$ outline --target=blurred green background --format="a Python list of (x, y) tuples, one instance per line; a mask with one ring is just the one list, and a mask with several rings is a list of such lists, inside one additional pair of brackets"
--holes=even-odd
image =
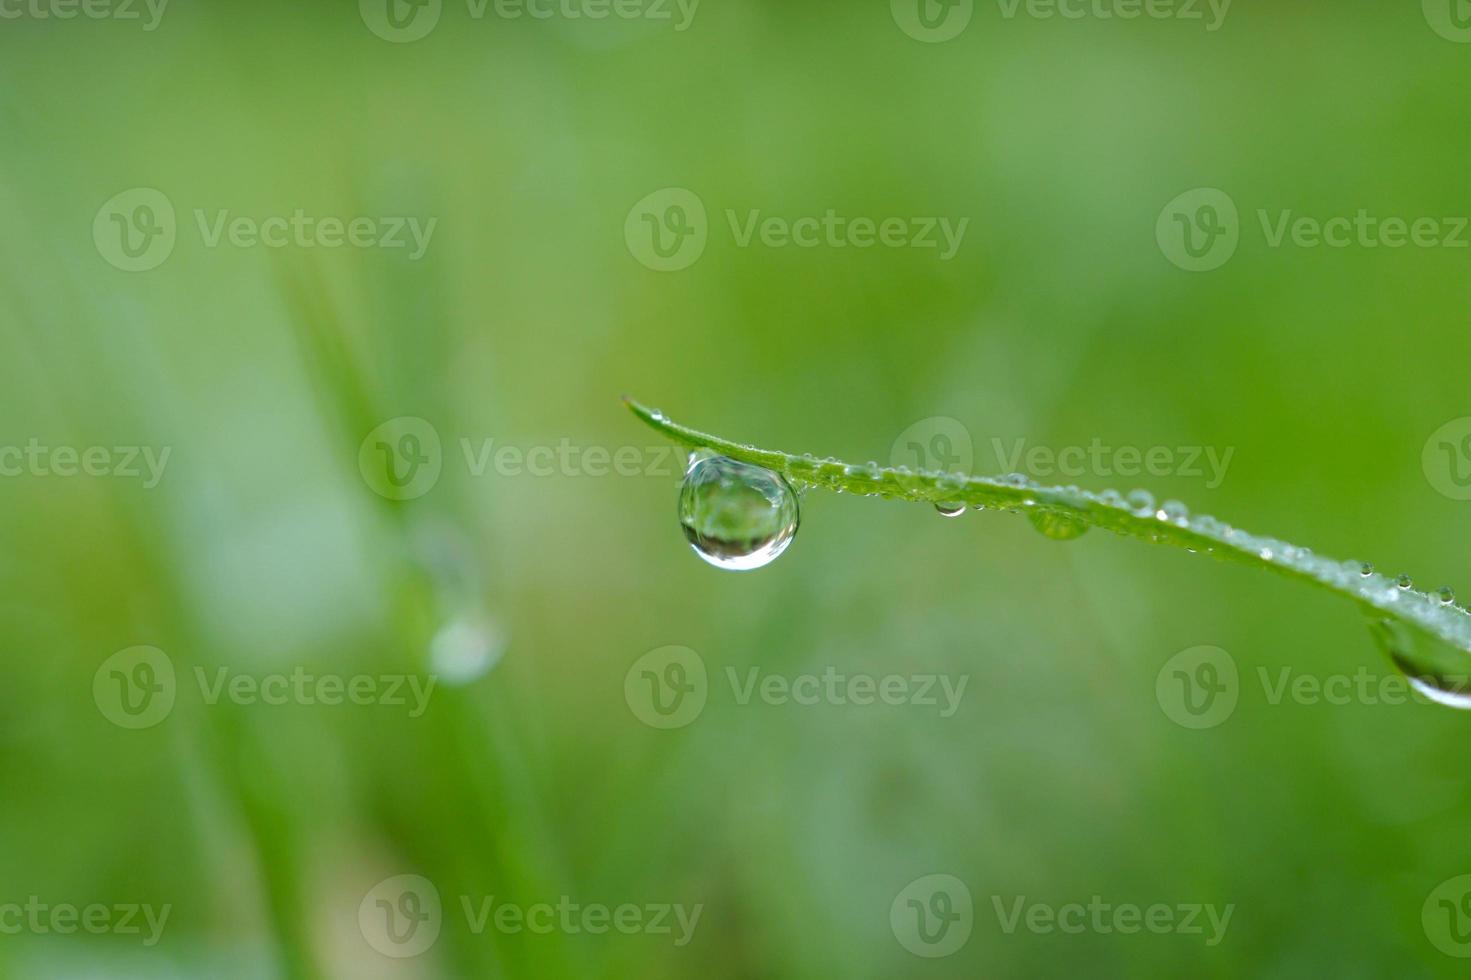
[[(17, 977), (453, 977), (1464, 976), (1465, 962), (1436, 941), (1434, 889), (1471, 870), (1465, 715), (1437, 706), (1270, 698), (1259, 677), (1392, 674), (1348, 603), (1281, 579), (1098, 533), (1056, 544), (1007, 514), (944, 520), (923, 506), (809, 493), (790, 553), (760, 572), (725, 574), (692, 555), (674, 518), (679, 466), (617, 400), (626, 391), (697, 427), (775, 448), (889, 463), (892, 442), (916, 421), (945, 416), (969, 432), (977, 472), (998, 471), (993, 445), (1233, 448), (1219, 487), (1193, 476), (1065, 478), (1093, 489), (1139, 484), (1245, 527), (1462, 591), (1471, 505), (1438, 491), (1421, 452), (1438, 427), (1469, 414), (1471, 249), (1271, 246), (1257, 215), (1471, 215), (1471, 48), (1417, 4), (1237, 2), (1216, 30), (1187, 18), (1047, 17), (984, 2), (948, 41), (919, 41), (882, 2), (702, 2), (692, 17), (511, 17), (456, 1), (396, 13), (431, 31), (409, 42), (352, 4), (171, 2), (158, 20), (41, 17), (30, 0), (0, 18), (1, 446), (169, 448), (161, 480), (21, 471), (0, 480), (4, 573), (0, 707), (0, 973)], [(953, 259), (919, 248), (740, 245), (726, 214), (795, 217), (970, 219)], [(809, 674), (969, 678), (951, 716), (921, 705), (741, 702), (726, 678), (755, 669), (789, 679)], [(428, 249), (210, 244), (197, 218), (292, 216), (436, 219)], [(1089, 903), (1233, 906), (1225, 935), (1005, 930), (995, 905)], [(204, 697), (222, 667), (228, 675), (437, 676), (427, 709)], [(462, 905), (701, 905), (693, 936), (472, 928)], [(1239, 669), (1239, 704), (1224, 722), (1198, 731), (1175, 723), (1155, 693), (1166, 660), (1199, 644), (1224, 648)], [(1165, 204), (1198, 187), (1221, 188), (1239, 209), (1239, 247), (1218, 269), (1183, 271), (1155, 238)], [(704, 711), (681, 728), (646, 725), (624, 687), (639, 658), (671, 644), (694, 650), (709, 673)], [(422, 418), (441, 441), (438, 481), (412, 500), (384, 499), (359, 461), (368, 434), (398, 417)], [(933, 873), (963, 881), (974, 905), (966, 943), (948, 956), (914, 956), (900, 937), (904, 889)], [(648, 268), (630, 209), (664, 187), (689, 190), (706, 209), (704, 254), (677, 272)], [(384, 955), (371, 931), (381, 881), (421, 875), (443, 902), (437, 939), (417, 956)], [(171, 711), (146, 728), (114, 723), (109, 658), (140, 645), (162, 650), (175, 675)], [(170, 907), (160, 939), (13, 926), (3, 907), (44, 904)], [(106, 206), (133, 187), (160, 193), (174, 209), (174, 249), (151, 270), (126, 271), (106, 232), (153, 227), (148, 212)], [(491, 446), (636, 449), (637, 475), (559, 463), (543, 477), (465, 460)]]

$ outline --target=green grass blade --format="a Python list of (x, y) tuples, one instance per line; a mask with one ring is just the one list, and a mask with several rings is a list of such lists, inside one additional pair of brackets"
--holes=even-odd
[(704, 449), (777, 472), (795, 484), (860, 495), (933, 504), (950, 503), (1017, 513), (1054, 515), (1088, 527), (1206, 554), (1306, 581), (1355, 602), (1370, 618), (1403, 624), (1448, 644), (1463, 654), (1471, 654), (1471, 614), (1454, 604), (1415, 590), (1401, 587), (1382, 574), (1363, 574), (1361, 563), (1332, 560), (1285, 541), (1249, 533), (1209, 516), (1166, 510), (1149, 502), (1132, 503), (1115, 491), (1092, 492), (1073, 487), (1042, 486), (1019, 476), (988, 477), (853, 464), (763, 449), (693, 430), (625, 396), (624, 401), (636, 416), (669, 439), (691, 450)]

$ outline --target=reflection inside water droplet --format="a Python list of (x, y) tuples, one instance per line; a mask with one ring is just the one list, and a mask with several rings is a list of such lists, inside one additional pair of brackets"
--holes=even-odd
[(1087, 532), (1089, 526), (1077, 520), (1056, 512), (1038, 511), (1030, 514), (1029, 519), (1034, 528), (1050, 539), (1060, 541), (1073, 540)]
[(793, 539), (799, 525), (799, 506), (794, 490), (780, 474), (723, 456), (694, 457), (685, 475), (678, 504), (681, 528), (697, 554), (711, 565), (728, 570), (752, 570), (769, 564), (784, 552)]
[(1471, 657), (1437, 639), (1421, 634), (1402, 623), (1386, 619), (1370, 618), (1369, 627), (1377, 645), (1404, 674), (1414, 689), (1432, 702), (1463, 710), (1471, 710)]
[(934, 505), (937, 512), (942, 516), (949, 518), (957, 517), (965, 513), (966, 507), (965, 503), (955, 502), (938, 502)]

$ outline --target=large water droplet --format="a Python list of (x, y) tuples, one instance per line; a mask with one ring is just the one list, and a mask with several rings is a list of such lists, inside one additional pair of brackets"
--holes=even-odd
[(966, 512), (966, 505), (962, 502), (938, 502), (934, 505), (937, 512), (942, 516), (949, 518), (958, 517)]
[(1030, 514), (1029, 519), (1035, 529), (1050, 539), (1061, 541), (1073, 540), (1087, 532), (1088, 526), (1080, 521), (1055, 512), (1039, 511)]
[(1453, 588), (1449, 586), (1443, 586), (1438, 590), (1437, 594), (1440, 600), (1443, 605), (1450, 605), (1454, 603), (1456, 596)]
[(1151, 516), (1155, 509), (1155, 499), (1151, 493), (1142, 489), (1136, 489), (1129, 492), (1126, 499), (1129, 506), (1137, 516)]
[(679, 512), (681, 527), (696, 553), (711, 565), (728, 570), (750, 570), (765, 566), (782, 554), (790, 544), (799, 526), (799, 507), (795, 491), (781, 475), (761, 467), (720, 456), (695, 459), (687, 470), (680, 493)]
[(1397, 621), (1371, 618), (1369, 624), (1371, 633), (1379, 647), (1404, 674), (1415, 690), (1433, 702), (1458, 709), (1471, 710), (1471, 658), (1466, 653), (1430, 636), (1424, 635)]

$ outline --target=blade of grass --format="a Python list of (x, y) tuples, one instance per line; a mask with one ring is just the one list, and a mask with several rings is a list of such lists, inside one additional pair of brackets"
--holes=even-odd
[(1043, 486), (1019, 476), (989, 477), (854, 464), (758, 448), (688, 428), (626, 396), (623, 400), (636, 417), (673, 441), (691, 450), (707, 450), (779, 473), (794, 484), (860, 495), (933, 504), (955, 504), (1032, 515), (1049, 515), (1082, 525), (1264, 569), (1318, 586), (1354, 602), (1370, 619), (1401, 624), (1453, 647), (1460, 654), (1471, 654), (1471, 614), (1454, 604), (1399, 585), (1381, 574), (1367, 573), (1359, 562), (1336, 561), (1279, 539), (1252, 534), (1206, 515), (1191, 515), (1182, 508), (1156, 506), (1151, 499), (1128, 500), (1115, 491), (1092, 492), (1073, 487)]

